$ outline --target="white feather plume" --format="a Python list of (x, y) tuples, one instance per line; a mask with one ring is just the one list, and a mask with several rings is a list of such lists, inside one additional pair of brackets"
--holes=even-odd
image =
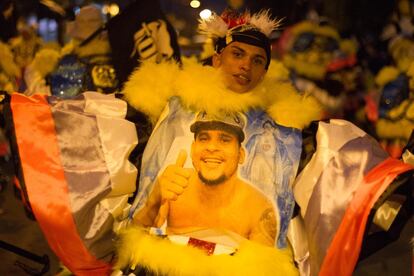
[(275, 30), (280, 26), (282, 19), (271, 19), (269, 10), (263, 10), (259, 12), (251, 15), (250, 21), (249, 23), (257, 28), (268, 37), (269, 37), (273, 30)]
[[(243, 21), (249, 24), (258, 29), (268, 37), (269, 37), (273, 30), (277, 29), (280, 25), (282, 20), (280, 19), (272, 19), (271, 15), (269, 10), (261, 10), (260, 12), (253, 14), (247, 11), (242, 15)], [(225, 37), (229, 31), (229, 27), (222, 17), (214, 13), (208, 18), (199, 20), (199, 30), (201, 34), (204, 34), (210, 37)]]
[(209, 36), (210, 37), (225, 37), (228, 30), (228, 26), (224, 20), (218, 15), (214, 13), (208, 18), (206, 19), (200, 19), (199, 22), (199, 30), (201, 34), (205, 34)]

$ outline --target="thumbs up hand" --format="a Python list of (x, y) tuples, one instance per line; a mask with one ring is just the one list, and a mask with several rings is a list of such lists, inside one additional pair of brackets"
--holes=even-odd
[(170, 200), (177, 200), (179, 196), (183, 193), (185, 189), (188, 185), (188, 181), (192, 173), (192, 169), (187, 169), (183, 167), (187, 158), (187, 154), (185, 150), (181, 150), (176, 160), (175, 164), (169, 165), (164, 171), (161, 175), (158, 180), (160, 186), (161, 196), (161, 201)]
[(175, 164), (169, 165), (164, 171), (159, 178), (158, 182), (161, 198), (161, 204), (155, 223), (155, 227), (161, 227), (167, 218), (169, 210), (169, 201), (173, 200), (174, 201), (178, 199), (180, 195), (184, 192), (188, 185), (190, 176), (191, 176), (193, 169), (187, 169), (183, 167), (187, 158), (187, 154), (185, 150), (181, 150), (176, 160)]

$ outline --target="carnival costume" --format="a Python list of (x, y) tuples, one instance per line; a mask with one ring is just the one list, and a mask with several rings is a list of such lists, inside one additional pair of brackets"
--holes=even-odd
[(278, 42), (278, 50), (283, 64), (290, 70), (293, 83), (299, 91), (305, 91), (312, 94), (318, 100), (322, 107), (324, 112), (324, 118), (344, 118), (345, 109), (349, 97), (355, 97), (357, 87), (353, 84), (357, 83), (357, 66), (356, 52), (357, 48), (354, 42), (350, 40), (342, 39), (336, 29), (328, 25), (323, 25), (309, 20), (305, 20), (287, 28), (282, 34)]
[(412, 54), (414, 45), (411, 39), (404, 37), (397, 37), (390, 41), (389, 50), (393, 60), (393, 65), (386, 66), (379, 71), (375, 79), (377, 91), (377, 95), (371, 99), (377, 98), (376, 102), (377, 106), (376, 116), (371, 116), (375, 126), (375, 132), (380, 142), (390, 155), (397, 158), (401, 157), (403, 150), (409, 139), (414, 125), (414, 115), (413, 94), (414, 85), (413, 81), (414, 71), (414, 58)]

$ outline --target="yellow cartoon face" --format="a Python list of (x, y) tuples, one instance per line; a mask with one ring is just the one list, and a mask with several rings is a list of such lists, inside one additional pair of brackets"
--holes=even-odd
[(96, 87), (103, 88), (107, 88), (114, 87), (117, 80), (116, 79), (115, 69), (110, 65), (104, 64), (100, 65), (95, 65), (92, 69), (91, 75), (92, 75), (93, 82)]
[(288, 46), (289, 49), (283, 57), (283, 61), (286, 66), (301, 76), (315, 80), (322, 80), (327, 72), (333, 70), (330, 67), (332, 64), (336, 66), (335, 61), (340, 60), (339, 65), (342, 66), (342, 60), (347, 62), (348, 56), (341, 48), (341, 40), (337, 31), (331, 27), (327, 26), (320, 26), (314, 23), (305, 21), (305, 22), (300, 23), (291, 30), (292, 34)]
[(405, 38), (398, 38), (391, 42), (389, 47), (389, 51), (392, 57), (398, 68), (402, 71), (406, 71), (411, 63), (414, 59), (414, 43), (411, 39)]

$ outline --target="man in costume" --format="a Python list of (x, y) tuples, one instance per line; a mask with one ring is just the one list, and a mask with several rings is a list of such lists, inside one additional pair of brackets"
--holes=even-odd
[[(167, 220), (169, 233), (179, 234), (191, 230), (210, 228), (219, 228), (229, 230), (247, 239), (273, 246), (276, 232), (276, 223), (273, 207), (268, 199), (260, 192), (242, 179), (237, 174), (238, 164), (242, 164), (245, 158), (245, 151), (241, 144), (244, 140), (243, 119), (238, 116), (225, 115), (217, 118), (210, 118), (205, 112), (201, 112), (191, 126), (191, 130), (194, 134), (194, 141), (191, 147), (191, 156), (194, 169), (183, 168), (186, 158), (186, 152), (181, 151), (175, 164), (168, 166), (157, 180), (157, 183), (147, 202), (148, 204), (135, 217), (137, 222), (146, 226), (161, 226)], [(245, 209), (245, 205), (250, 205), (249, 210)]]
[[(208, 21), (203, 22), (201, 28), (210, 35), (220, 30), (217, 25), (225, 28), (214, 37), (217, 41), (216, 53), (213, 58), (212, 67), (205, 67), (198, 63), (184, 62), (182, 70), (175, 63), (143, 63), (126, 84), (123, 92), (125, 97), (131, 105), (148, 115), (155, 127), (144, 153), (142, 163), (139, 191), (130, 214), (133, 218), (146, 206), (151, 194), (156, 188), (156, 180), (168, 165), (174, 163), (181, 149), (191, 152), (190, 146), (194, 138), (190, 128), (197, 114), (204, 112), (214, 117), (224, 113), (237, 114), (244, 117), (246, 122), (245, 131), (246, 140), (260, 129), (264, 122), (277, 120), (276, 127), (280, 133), (292, 140), (289, 150), (284, 152), (284, 156), (273, 160), (289, 160), (289, 166), (280, 165), (287, 170), (284, 175), (290, 183), (297, 171), (301, 152), (300, 129), (312, 120), (319, 118), (319, 109), (313, 98), (298, 94), (286, 80), (285, 70), (279, 63), (270, 68), (270, 41), (268, 37), (278, 24), (277, 20), (270, 19), (267, 12), (251, 15), (238, 18), (230, 14), (225, 18), (216, 15)], [(294, 205), (292, 190), (282, 196), (281, 205), (286, 207), (282, 210), (276, 209), (272, 224), (277, 225), (274, 245), (285, 249), (270, 248), (272, 253), (284, 256), (274, 257), (278, 264), (261, 265), (257, 262), (252, 267), (259, 267), (269, 273), (276, 271), (296, 274), (286, 242), (287, 228)], [(229, 238), (220, 237), (213, 242), (226, 244)], [(231, 220), (232, 214), (223, 210), (223, 219)], [(165, 263), (161, 262), (162, 270), (167, 274), (171, 272)], [(134, 246), (140, 247), (138, 238), (134, 238)], [(252, 156), (246, 152), (245, 165)], [(261, 251), (254, 255), (265, 259)], [(269, 197), (275, 207), (275, 197)], [(161, 250), (151, 245), (153, 252)], [(212, 237), (204, 237), (204, 240), (212, 241)], [(260, 191), (259, 184), (251, 183)], [(240, 243), (234, 246), (240, 251)], [(295, 114), (295, 119), (290, 118), (290, 114)], [(194, 233), (186, 233), (191, 238)], [(146, 252), (145, 256), (150, 256), (151, 252)], [(122, 252), (119, 257), (122, 264)], [(147, 267), (151, 270), (160, 268)], [(224, 268), (220, 265), (216, 270)], [(214, 262), (214, 257), (208, 263)]]
[[(270, 44), (268, 36), (279, 22), (270, 19), (267, 11), (256, 14), (214, 16), (201, 22), (200, 30), (216, 40), (212, 68), (185, 61), (182, 69), (174, 63), (144, 64), (130, 78), (123, 91), (125, 97), (132, 106), (146, 114), (155, 126), (143, 156), (138, 194), (131, 210), (131, 217), (136, 216), (146, 206), (150, 194), (157, 187), (156, 180), (168, 165), (174, 163), (181, 148), (189, 152), (192, 136), (189, 128), (199, 111), (215, 115), (222, 113), (241, 113), (246, 119), (245, 134), (247, 142), (261, 130), (266, 121), (271, 121), (276, 128), (274, 142), (280, 150), (268, 156), (266, 162), (278, 168), (270, 178), (277, 179), (274, 183), (276, 194), (268, 196), (276, 208), (275, 214), (277, 227), (274, 252), (286, 253), (291, 247), (301, 275), (350, 275), (357, 263), (365, 230), (369, 233), (368, 215), (375, 204), (380, 206), (388, 197), (378, 199), (395, 177), (413, 167), (389, 158), (374, 140), (365, 133), (346, 121), (334, 120), (312, 124), (310, 128), (304, 129), (313, 120), (320, 118), (321, 112), (316, 100), (308, 95), (299, 93), (289, 83), (286, 69), (275, 61), (270, 62)], [(138, 265), (163, 274), (177, 273), (190, 274), (196, 272), (202, 274), (200, 263), (204, 263), (210, 273), (227, 275), (241, 270), (248, 275), (245, 269), (250, 265), (255, 268), (250, 274), (285, 275), (298, 273), (289, 269), (289, 258), (277, 257), (271, 258), (262, 251), (250, 251), (243, 242), (236, 244), (236, 252), (228, 263), (218, 263), (214, 256), (177, 267), (176, 260), (195, 260), (195, 256), (180, 255), (172, 243), (159, 243), (138, 230), (135, 236), (131, 227), (123, 236), (118, 256), (118, 267)], [(236, 269), (233, 264), (247, 251), (261, 257), (248, 259), (250, 263)], [(240, 171), (249, 171), (244, 168), (256, 154), (250, 150), (246, 150), (246, 159)], [(256, 174), (261, 171), (251, 171), (249, 175), (242, 175), (247, 179), (259, 178)], [(332, 194), (341, 195), (331, 204), (320, 203), (332, 198)], [(171, 252), (172, 262), (160, 256), (161, 252)], [(162, 228), (149, 231), (165, 235)], [(295, 200), (301, 212), (294, 212)], [(285, 147), (278, 147), (284, 141), (289, 141)], [(219, 244), (226, 239), (213, 240)], [(185, 233), (191, 239), (194, 233)], [(252, 183), (259, 189), (263, 185)], [(225, 213), (229, 220), (233, 214)], [(204, 241), (213, 239), (203, 236)], [(273, 260), (263, 264), (264, 259)], [(355, 221), (364, 221), (354, 226)]]

